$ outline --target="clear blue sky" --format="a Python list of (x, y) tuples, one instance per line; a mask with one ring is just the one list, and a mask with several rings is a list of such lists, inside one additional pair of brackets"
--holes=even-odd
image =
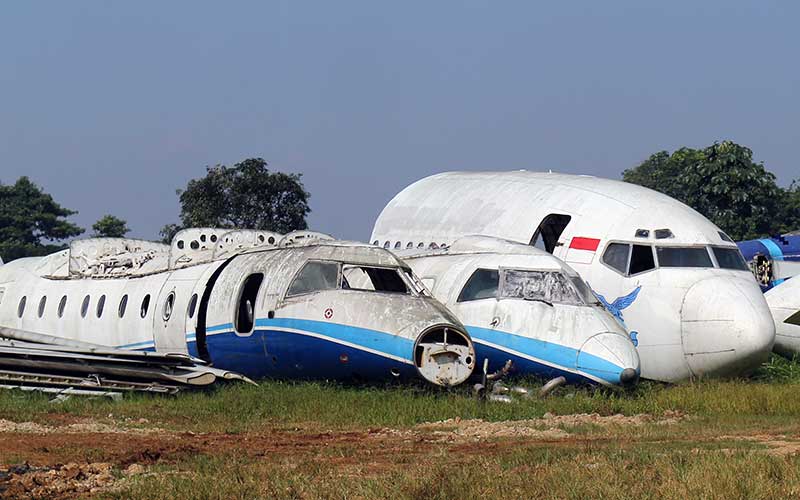
[(176, 189), (204, 173), (204, 166), (261, 156), (276, 170), (302, 173), (312, 196), (311, 227), (351, 239), (367, 239), (380, 208), (398, 191), (421, 176), (452, 169), (548, 169), (613, 177), (658, 150), (702, 146), (728, 138), (750, 147), (784, 185), (800, 174), (797, 153), (800, 142), (800, 2), (708, 0), (658, 2), (593, 0), (560, 2), (215, 2), (183, 1), (5, 2), (0, 8), (0, 182), (9, 183), (26, 174), (67, 207), (81, 211), (73, 219), (87, 229), (101, 214), (112, 213), (128, 220), (134, 236), (154, 238), (162, 224), (178, 220)]

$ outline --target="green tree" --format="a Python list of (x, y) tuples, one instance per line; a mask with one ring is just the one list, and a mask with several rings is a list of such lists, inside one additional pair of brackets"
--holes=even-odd
[(63, 207), (54, 201), (51, 195), (44, 192), (27, 177), (21, 177), (12, 185), (0, 185), (0, 256), (7, 261), (23, 257), (44, 255), (63, 248), (53, 242), (77, 236), (83, 233), (83, 229), (65, 219), (77, 212)]
[(112, 215), (109, 214), (104, 216), (92, 225), (95, 237), (111, 237), (120, 238), (125, 236), (130, 230), (127, 226), (127, 222)]
[(788, 230), (793, 221), (800, 220), (800, 206), (792, 207), (792, 196), (797, 196), (797, 188), (786, 190), (778, 186), (774, 175), (765, 169), (763, 163), (754, 163), (751, 149), (729, 141), (723, 141), (702, 149), (681, 148), (671, 154), (666, 151), (655, 153), (635, 168), (623, 171), (623, 180), (656, 190), (682, 201), (707, 217), (737, 241), (775, 234)]
[(182, 227), (212, 227), (267, 230), (282, 233), (307, 228), (306, 217), (310, 210), (308, 203), (309, 195), (301, 181), (301, 175), (269, 171), (267, 162), (259, 157), (245, 160), (230, 167), (219, 165), (207, 168), (206, 177), (190, 180), (185, 190), (179, 190), (181, 209), (181, 225), (166, 225), (161, 232), (162, 238), (172, 237)]

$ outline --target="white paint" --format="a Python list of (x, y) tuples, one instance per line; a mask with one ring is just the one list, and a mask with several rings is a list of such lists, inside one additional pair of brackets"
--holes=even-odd
[[(554, 254), (574, 267), (595, 291), (611, 302), (642, 287), (636, 301), (622, 312), (627, 328), (637, 332), (643, 377), (659, 380), (674, 381), (700, 376), (745, 374), (766, 359), (774, 341), (775, 327), (765, 301), (750, 272), (711, 268), (695, 269), (662, 267), (630, 276), (624, 276), (604, 263), (601, 256), (610, 243), (619, 242), (672, 247), (709, 246), (736, 248), (734, 244), (723, 240), (717, 227), (690, 207), (657, 192), (628, 183), (587, 176), (517, 171), (513, 172), (452, 172), (435, 175), (416, 182), (397, 194), (386, 206), (377, 220), (370, 240), (381, 246), (451, 243), (462, 236), (482, 234), (529, 244), (539, 224), (550, 214), (568, 215), (572, 218), (559, 238)], [(575, 237), (600, 239), (596, 254), (590, 260), (584, 252), (569, 251), (570, 244)], [(653, 232), (658, 229), (670, 229), (675, 236), (665, 239), (656, 239)], [(713, 313), (703, 303), (712, 300), (715, 295), (726, 296), (726, 301), (716, 301)], [(635, 237), (637, 229), (649, 230), (647, 238)], [(723, 324), (717, 321), (720, 317), (732, 320)], [(685, 300), (693, 289), (691, 302)], [(695, 342), (693, 337), (705, 337)]]

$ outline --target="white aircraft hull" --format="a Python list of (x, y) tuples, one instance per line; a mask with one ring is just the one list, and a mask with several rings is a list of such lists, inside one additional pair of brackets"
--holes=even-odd
[[(585, 176), (520, 171), (516, 172), (448, 172), (419, 180), (396, 195), (386, 206), (374, 225), (371, 242), (381, 247), (395, 249), (442, 246), (468, 235), (487, 235), (542, 247), (574, 268), (632, 334), (640, 353), (642, 377), (670, 382), (705, 376), (734, 376), (747, 374), (767, 358), (775, 338), (775, 326), (759, 287), (747, 269), (734, 243), (706, 218), (685, 205), (659, 193), (632, 184)], [(611, 252), (624, 247), (616, 267), (609, 264)], [(699, 261), (681, 263), (688, 256)]]

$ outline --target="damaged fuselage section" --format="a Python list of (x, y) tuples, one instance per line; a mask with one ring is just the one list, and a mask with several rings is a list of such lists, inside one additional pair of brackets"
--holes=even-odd
[[(9, 364), (33, 371), (54, 362), (53, 371), (63, 376), (79, 376), (66, 365), (81, 356), (102, 365), (101, 356), (136, 366), (159, 365), (168, 378), (177, 373), (195, 380), (222, 380), (234, 377), (350, 380), (423, 379), (440, 387), (461, 384), (472, 374), (476, 361), (473, 343), (462, 324), (427, 292), (408, 267), (387, 251), (365, 244), (336, 241), (320, 233), (298, 232), (283, 236), (263, 231), (188, 229), (177, 234), (170, 246), (128, 239), (101, 238), (73, 242), (70, 249), (44, 257), (20, 259), (0, 267), (0, 337), (15, 340), (0, 349), (0, 357), (12, 360)], [(108, 372), (106, 377), (124, 372), (137, 383), (126, 364), (125, 370)], [(213, 375), (197, 379), (187, 372)], [(54, 361), (61, 354), (72, 361)], [(128, 358), (119, 354), (135, 352)]]

